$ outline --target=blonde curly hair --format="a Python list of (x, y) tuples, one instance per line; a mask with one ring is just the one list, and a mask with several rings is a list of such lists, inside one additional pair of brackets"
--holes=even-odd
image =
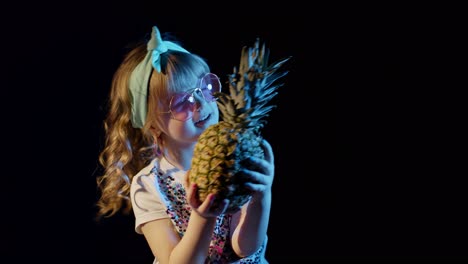
[(99, 156), (99, 162), (104, 169), (103, 174), (97, 177), (97, 185), (100, 192), (100, 196), (96, 204), (98, 208), (97, 218), (114, 216), (119, 210), (126, 214), (130, 213), (132, 207), (129, 195), (132, 178), (143, 168), (159, 155), (160, 150), (164, 148), (164, 142), (153, 132), (160, 130), (161, 125), (160, 112), (167, 110), (168, 98), (171, 93), (186, 89), (189, 85), (193, 85), (194, 81), (204, 74), (210, 72), (209, 67), (204, 59), (196, 54), (173, 51), (169, 51), (161, 55), (161, 72), (153, 71), (150, 78), (148, 101), (148, 111), (146, 123), (142, 128), (133, 128), (131, 121), (131, 103), (128, 85), (130, 77), (134, 69), (144, 58), (147, 53), (146, 43), (140, 43), (126, 54), (123, 61), (114, 74), (110, 92), (107, 117), (104, 121), (105, 140), (103, 149)]

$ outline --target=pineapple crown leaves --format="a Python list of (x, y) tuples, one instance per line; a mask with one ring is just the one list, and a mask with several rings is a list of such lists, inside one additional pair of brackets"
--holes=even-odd
[(269, 50), (265, 48), (265, 43), (260, 49), (260, 42), (258, 38), (253, 47), (243, 47), (240, 60), (239, 71), (234, 66), (234, 72), (228, 76), (229, 82), (229, 94), (221, 92), (217, 94), (218, 98), (218, 104), (223, 120), (231, 124), (236, 128), (257, 129), (263, 127), (266, 122), (265, 118), (272, 109), (277, 106), (268, 104), (277, 94), (278, 88), (284, 85), (276, 82), (288, 73), (287, 71), (278, 71), (281, 67), (290, 57), (283, 59), (268, 66)]

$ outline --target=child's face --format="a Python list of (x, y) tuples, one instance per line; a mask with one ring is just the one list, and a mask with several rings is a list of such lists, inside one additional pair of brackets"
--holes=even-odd
[(209, 73), (200, 79), (194, 88), (189, 88), (183, 92), (173, 94), (169, 102), (169, 110), (162, 116), (164, 125), (163, 131), (170, 137), (178, 141), (191, 142), (195, 142), (203, 131), (208, 127), (219, 121), (219, 113), (216, 101), (213, 94), (221, 90), (221, 85), (219, 79), (216, 75)]
[(163, 122), (164, 126), (163, 131), (166, 131), (167, 136), (179, 142), (184, 142), (188, 143), (192, 142), (196, 142), (198, 138), (205, 129), (214, 124), (218, 123), (219, 119), (219, 112), (216, 101), (208, 102), (204, 101), (204, 99), (201, 99), (202, 103), (200, 103), (199, 107), (194, 112), (192, 118), (185, 121), (181, 121), (174, 119), (169, 115), (165, 115), (163, 118)]

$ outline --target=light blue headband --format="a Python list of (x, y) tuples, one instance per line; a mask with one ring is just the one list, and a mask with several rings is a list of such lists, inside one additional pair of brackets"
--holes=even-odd
[(153, 26), (151, 38), (147, 44), (147, 48), (148, 52), (143, 61), (139, 63), (130, 76), (129, 84), (129, 88), (131, 100), (132, 114), (131, 120), (133, 128), (142, 128), (145, 124), (147, 112), (147, 97), (149, 81), (151, 74), (153, 68), (159, 72), (161, 72), (161, 64), (160, 55), (170, 50), (179, 51), (189, 53), (189, 52), (177, 44), (169, 41), (163, 41), (157, 27)]

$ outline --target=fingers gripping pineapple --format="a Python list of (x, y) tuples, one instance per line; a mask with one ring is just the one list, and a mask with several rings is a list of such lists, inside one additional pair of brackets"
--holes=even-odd
[(209, 127), (201, 134), (195, 147), (190, 170), (187, 178), (189, 183), (196, 183), (198, 187), (198, 194), (200, 201), (204, 201), (207, 195), (211, 193), (216, 193), (218, 198), (215, 203), (226, 199), (230, 200), (228, 211), (235, 211), (247, 202), (251, 196), (250, 191), (243, 187), (242, 179), (237, 173), (243, 169), (243, 161), (251, 156), (264, 158), (263, 150), (261, 146), (262, 138), (260, 129), (266, 124), (265, 118), (274, 106), (266, 104), (277, 94), (277, 89), (283, 84), (276, 84), (277, 80), (288, 73), (277, 71), (289, 58), (281, 60), (268, 66), (269, 51), (265, 47), (264, 43), (260, 49), (258, 38), (253, 47), (246, 47), (242, 49), (238, 73), (235, 67), (233, 74), (229, 75), (229, 94), (221, 92), (215, 95), (219, 98), (217, 102), (223, 120)]

